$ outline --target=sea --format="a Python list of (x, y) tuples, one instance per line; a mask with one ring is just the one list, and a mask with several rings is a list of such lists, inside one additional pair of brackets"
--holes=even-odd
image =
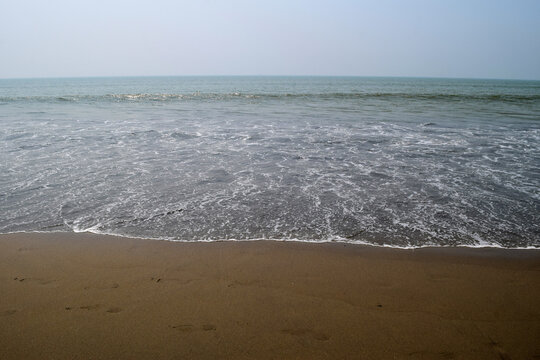
[(61, 78), (57, 79), (0, 79), (0, 233), (27, 232), (85, 232), (177, 241), (247, 241), (264, 239), (313, 242), (340, 242), (404, 248), (460, 246), (518, 248), (540, 248), (540, 81), (414, 78), (338, 77), (189, 76), (182, 77)]

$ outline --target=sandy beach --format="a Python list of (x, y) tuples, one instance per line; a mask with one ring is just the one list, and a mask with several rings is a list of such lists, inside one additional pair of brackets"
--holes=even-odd
[(450, 248), (402, 250), (333, 243), (320, 244), (263, 241), (245, 242), (181, 243), (71, 233), (0, 234), (0, 359), (539, 359), (540, 352), (540, 250), (518, 250)]

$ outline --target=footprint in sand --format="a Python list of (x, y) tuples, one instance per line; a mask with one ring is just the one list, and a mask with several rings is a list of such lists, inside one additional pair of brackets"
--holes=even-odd
[(112, 307), (108, 309), (107, 308), (106, 312), (111, 313), (118, 313), (122, 311), (122, 309), (118, 307)]
[(407, 353), (408, 357), (413, 358), (420, 358), (422, 359), (427, 358), (448, 359), (454, 359), (456, 356), (456, 354), (452, 352), (444, 351), (436, 353), (435, 352), (423, 351), (413, 351), (415, 352)]
[[(100, 304), (95, 304), (93, 305), (88, 305), (79, 307), (79, 309), (84, 310), (96, 310), (102, 307), (102, 305)], [(118, 313), (122, 311), (123, 310), (119, 307), (110, 307), (105, 311), (108, 313)], [(67, 306), (66, 305), (65, 310), (68, 311), (72, 310), (72, 307)]]
[(490, 338), (490, 343), (489, 343), (493, 350), (497, 353), (498, 357), (502, 360), (510, 360), (510, 357), (503, 348), (499, 346), (499, 343), (494, 341)]
[(193, 325), (189, 324), (183, 324), (179, 325), (171, 326), (171, 328), (175, 329), (181, 332), (188, 333), (189, 333), (195, 330)]
[(52, 279), (54, 280), (38, 279), (34, 279), (41, 285), (46, 285), (56, 282), (56, 280)]
[(158, 283), (162, 283), (164, 282), (182, 285), (186, 285), (191, 283), (194, 281), (199, 280), (197, 279), (190, 279), (170, 278), (162, 278), (152, 277), (150, 280), (153, 282)]
[[(178, 325), (170, 326), (170, 327), (177, 330), (181, 332), (188, 333), (198, 330), (200, 330), (194, 326), (195, 325), (189, 324), (180, 324), (182, 325)], [(203, 324), (199, 329), (203, 331), (214, 331), (216, 330), (216, 326), (212, 324)]]
[(117, 283), (111, 283), (113, 284), (97, 285), (89, 285), (84, 287), (84, 290), (101, 290), (114, 289), (119, 288), (119, 284)]
[(36, 282), (40, 285), (46, 285), (51, 284), (57, 281), (58, 280), (53, 279), (49, 279), (31, 278), (15, 277), (13, 280), (21, 282), (27, 281), (32, 282)]
[(316, 331), (309, 329), (297, 328), (299, 329), (285, 329), (281, 330), (282, 333), (289, 334), (289, 335), (302, 337), (307, 336), (311, 337), (316, 340), (321, 341), (325, 341), (329, 340), (329, 336), (321, 332)]

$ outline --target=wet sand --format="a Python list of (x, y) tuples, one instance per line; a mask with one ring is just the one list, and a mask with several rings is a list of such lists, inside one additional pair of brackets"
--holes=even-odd
[(315, 244), (263, 241), (251, 242), (180, 243), (70, 233), (36, 234), (0, 234), (0, 359), (540, 359), (540, 250), (471, 249), (461, 248), (401, 250), (342, 244)]

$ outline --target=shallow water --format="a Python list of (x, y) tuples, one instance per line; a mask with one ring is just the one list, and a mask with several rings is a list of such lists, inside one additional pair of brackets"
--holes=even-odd
[(0, 170), (0, 232), (31, 231), (85, 231), (154, 238), (186, 240), (251, 239), (295, 239), (309, 241), (344, 241), (403, 247), (463, 245), (472, 246), (540, 247), (540, 82), (519, 81), (330, 77), (160, 77), (152, 78), (119, 78), (0, 80), (0, 140), (2, 144)]

